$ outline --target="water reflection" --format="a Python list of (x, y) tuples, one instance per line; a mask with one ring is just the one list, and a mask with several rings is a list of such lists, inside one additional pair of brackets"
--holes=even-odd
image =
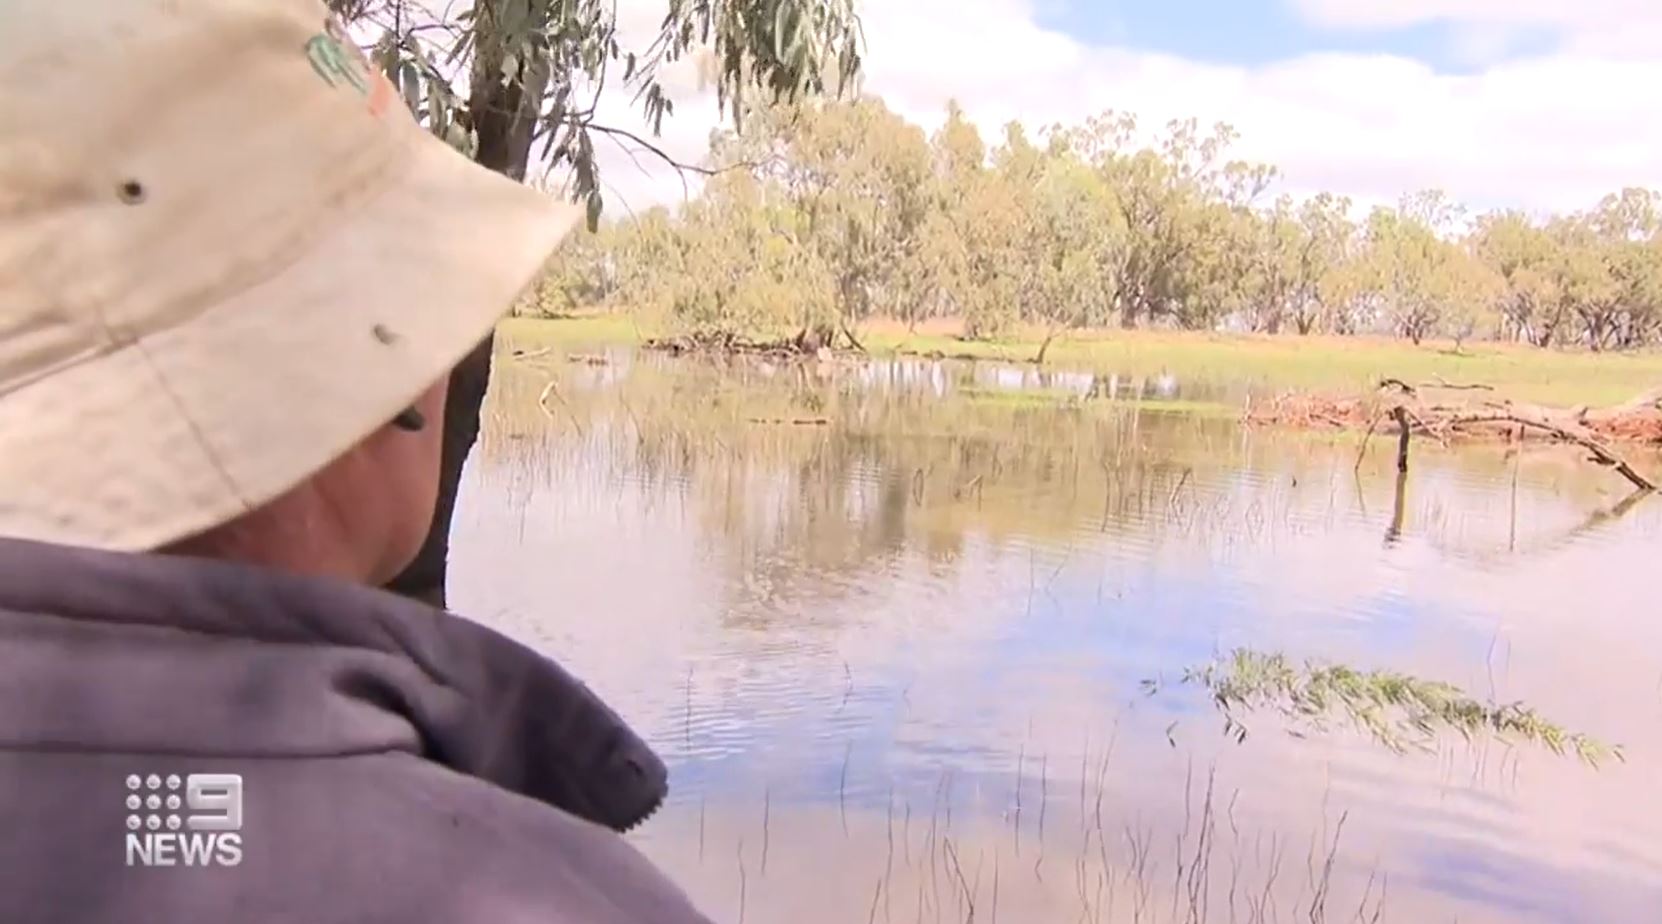
[[(673, 802), (640, 838), (718, 916), (759, 921), (962, 920), (1073, 920), (1654, 920), (1662, 902), (1662, 811), (1649, 792), (1662, 745), (1662, 632), (1637, 581), (1662, 549), (1662, 513), (1563, 453), (1421, 450), (1403, 483), (1383, 447), (1357, 462), (1356, 438), (1244, 433), (1229, 415), (1178, 411), (1169, 399), (1213, 402), (1233, 392), (1207, 383), (1111, 382), (1105, 400), (1089, 400), (1099, 381), (917, 359), (866, 364), (667, 361), (613, 350), (601, 362), (552, 356), (504, 365), (459, 512), (457, 604), (569, 663), (647, 733), (673, 766)], [(1448, 742), (1433, 756), (1398, 756), (1351, 732), (1294, 739), (1261, 718), (1244, 745), (1225, 740), (1220, 717), (1200, 695), (1140, 696), (1138, 684), (1240, 645), (1436, 676), (1500, 701), (1523, 699), (1567, 725), (1625, 746), (1628, 763), (1600, 769), (1492, 741)]]

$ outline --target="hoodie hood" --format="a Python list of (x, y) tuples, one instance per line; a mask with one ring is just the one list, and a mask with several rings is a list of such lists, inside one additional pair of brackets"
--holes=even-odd
[(0, 538), (0, 748), (151, 753), (210, 757), (294, 758), (406, 751), (614, 830), (625, 831), (654, 813), (667, 794), (667, 769), (651, 749), (585, 686), (553, 662), (483, 626), (383, 591), (234, 564), (154, 554), (125, 554)]

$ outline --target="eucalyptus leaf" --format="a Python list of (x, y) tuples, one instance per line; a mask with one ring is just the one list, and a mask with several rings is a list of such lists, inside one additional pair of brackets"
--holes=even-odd
[(794, 31), (790, 19), (793, 9), (790, 0), (778, 0), (778, 5), (774, 17), (772, 34), (774, 58), (781, 61), (786, 59), (786, 49), (791, 36)]
[(444, 84), (428, 74), (427, 79), (428, 88), (427, 95), (427, 126), (429, 131), (441, 139), (447, 139), (450, 131), (449, 108)]
[(398, 37), (392, 30), (387, 29), (374, 45), (370, 55), (372, 61), (390, 81), (397, 81), (401, 60), (398, 48)]
[(419, 71), (413, 63), (406, 61), (401, 64), (400, 71), (400, 87), (404, 101), (412, 114), (419, 117), (422, 106), (421, 80)]
[(587, 196), (586, 207), (586, 218), (588, 230), (595, 231), (598, 227), (604, 204), (603, 198), (599, 190), (594, 190)]

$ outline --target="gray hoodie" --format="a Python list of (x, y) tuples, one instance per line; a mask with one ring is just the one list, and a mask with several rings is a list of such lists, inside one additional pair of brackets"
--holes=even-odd
[(481, 626), (384, 592), (235, 565), (154, 555), (117, 555), (0, 538), (0, 922), (452, 922), (705, 922), (681, 893), (618, 835), (654, 812), (666, 793), (664, 765), (608, 708), (555, 664)]

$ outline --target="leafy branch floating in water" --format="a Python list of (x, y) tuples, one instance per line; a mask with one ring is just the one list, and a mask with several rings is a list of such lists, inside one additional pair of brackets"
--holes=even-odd
[[(1469, 740), (1488, 730), (1502, 738), (1536, 743), (1559, 755), (1571, 753), (1593, 767), (1608, 759), (1624, 760), (1622, 749), (1552, 723), (1521, 703), (1499, 704), (1480, 702), (1453, 685), (1390, 671), (1359, 671), (1354, 668), (1311, 661), (1299, 668), (1283, 655), (1236, 648), (1228, 657), (1185, 670), (1178, 683), (1205, 686), (1225, 718), (1225, 733), (1241, 743), (1248, 734), (1238, 712), (1270, 708), (1292, 721), (1322, 728), (1336, 707), (1349, 717), (1354, 724), (1394, 751), (1403, 752), (1411, 747), (1428, 750), (1437, 731), (1450, 728)], [(1159, 680), (1143, 680), (1144, 692), (1152, 696), (1162, 688)]]

